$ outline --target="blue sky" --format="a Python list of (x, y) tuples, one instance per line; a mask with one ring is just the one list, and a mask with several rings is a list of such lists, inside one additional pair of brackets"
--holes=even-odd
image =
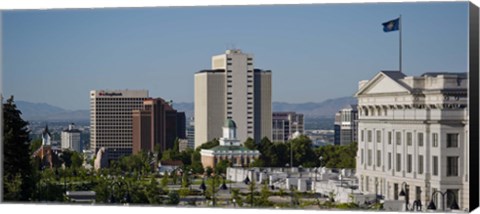
[(444, 3), (324, 4), (311, 5), (202, 7), (170, 7), (156, 8), (4, 11), (2, 19), (3, 59), (3, 93), (6, 97), (13, 93), (18, 101), (44, 102), (72, 110), (89, 108), (89, 91), (93, 89), (148, 89), (151, 97), (160, 97), (177, 102), (193, 102), (193, 79), (195, 71), (210, 68), (211, 56), (224, 53), (225, 49), (231, 44), (247, 53), (254, 54), (254, 67), (272, 70), (273, 90), (273, 100), (296, 103), (303, 102), (319, 102), (331, 98), (353, 95), (358, 87), (358, 81), (371, 78), (381, 70), (398, 70), (398, 32), (383, 33), (381, 23), (395, 18), (402, 14), (403, 58), (403, 71), (408, 75), (417, 75), (433, 71), (467, 72), (468, 42), (467, 26), (468, 16), (468, 2)]

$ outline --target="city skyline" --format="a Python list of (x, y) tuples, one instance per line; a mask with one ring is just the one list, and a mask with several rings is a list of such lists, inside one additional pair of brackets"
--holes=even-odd
[(209, 67), (209, 57), (222, 53), (233, 46), (254, 55), (256, 68), (272, 70), (272, 100), (295, 103), (304, 102), (320, 102), (334, 97), (352, 96), (358, 87), (358, 80), (369, 79), (381, 70), (398, 70), (398, 32), (384, 33), (381, 24), (402, 15), (403, 25), (403, 72), (410, 76), (432, 71), (467, 72), (467, 2), (437, 3), (334, 4), (271, 6), (141, 8), (133, 9), (56, 10), (38, 11), (3, 11), (3, 93), (5, 97), (15, 95), (16, 99), (34, 102), (44, 102), (68, 109), (88, 109), (88, 91), (98, 89), (148, 89), (153, 97), (160, 97), (177, 102), (193, 102), (193, 73)]

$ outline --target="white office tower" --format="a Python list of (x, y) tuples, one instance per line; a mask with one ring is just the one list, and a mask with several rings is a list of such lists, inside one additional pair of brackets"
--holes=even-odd
[(143, 101), (148, 98), (148, 90), (93, 90), (90, 92), (91, 138), (91, 149), (96, 153), (101, 147), (105, 147), (105, 154), (108, 158), (108, 160), (115, 160), (122, 156), (132, 154), (132, 110), (139, 110), (143, 108)]
[(70, 150), (78, 152), (82, 152), (81, 143), (81, 131), (75, 128), (74, 124), (73, 123), (69, 125), (67, 129), (64, 129), (61, 133), (61, 146), (62, 150)]
[(272, 122), (271, 91), (271, 72), (254, 68), (252, 56), (241, 52), (241, 50), (236, 49), (232, 50), (227, 50), (225, 54), (214, 56), (212, 58), (212, 69), (199, 71), (195, 75), (195, 147), (213, 139), (222, 137), (222, 127), (226, 119), (231, 119), (235, 121), (237, 125), (237, 138), (242, 143), (249, 137), (254, 138), (257, 143), (264, 137), (271, 139)]
[(468, 120), (467, 73), (426, 73), (420, 76), (408, 76), (396, 71), (382, 71), (368, 81), (361, 81), (356, 96), (358, 100), (358, 145), (356, 167), (360, 190), (367, 193), (382, 195), (388, 200), (399, 200), (404, 201), (405, 197), (400, 195), (401, 191), (408, 194), (410, 209), (414, 201), (419, 200), (425, 210), (433, 198), (438, 209), (442, 209), (442, 202), (441, 194), (432, 195), (436, 190), (443, 192), (449, 191), (445, 204), (447, 209), (455, 202), (459, 204), (461, 210), (468, 208), (469, 201), (468, 192), (468, 178), (469, 173), (468, 160), (469, 149), (468, 145)]

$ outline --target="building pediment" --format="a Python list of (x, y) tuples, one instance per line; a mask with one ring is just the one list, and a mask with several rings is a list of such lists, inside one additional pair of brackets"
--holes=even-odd
[(395, 74), (392, 72), (383, 72), (378, 73), (377, 75), (362, 86), (354, 96), (371, 95), (377, 94), (394, 93), (411, 93), (411, 89), (407, 85), (399, 80), (405, 76), (399, 72), (395, 72), (399, 74)]

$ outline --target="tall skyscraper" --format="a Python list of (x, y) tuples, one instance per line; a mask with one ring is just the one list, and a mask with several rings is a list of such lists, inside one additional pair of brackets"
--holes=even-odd
[[(453, 192), (446, 199), (446, 208), (452, 204), (454, 197), (461, 209), (468, 208), (469, 200), (469, 186), (468, 107), (467, 87), (468, 81), (467, 73), (426, 73), (420, 76), (409, 76), (397, 71), (382, 71), (368, 81), (361, 81), (356, 96), (358, 100), (358, 130), (359, 134), (356, 167), (356, 173), (359, 179), (359, 189), (366, 193), (383, 195), (386, 200), (404, 200), (400, 193), (403, 189), (409, 188), (408, 194), (411, 201), (420, 200), (422, 205), (428, 205), (435, 190), (448, 191)], [(434, 200), (438, 201), (442, 200), (439, 193)]]
[(246, 54), (236, 48), (232, 50), (227, 50), (225, 54), (218, 55), (212, 57), (212, 69), (199, 71), (195, 75), (195, 147), (213, 139), (222, 137), (222, 125), (226, 119), (231, 119), (236, 121), (237, 127), (237, 137), (242, 143), (249, 137), (253, 138), (256, 142), (260, 142), (261, 138), (266, 137), (271, 138), (272, 117), (271, 96), (271, 72), (254, 68), (252, 55)]
[(104, 147), (109, 159), (117, 159), (122, 156), (132, 154), (132, 110), (142, 109), (144, 100), (148, 98), (148, 90), (92, 90), (90, 93), (90, 104), (91, 148), (96, 153), (100, 148)]
[(357, 136), (358, 116), (357, 105), (350, 105), (342, 109), (335, 114), (335, 125), (334, 123), (335, 131), (335, 138), (334, 145), (347, 145), (353, 142), (357, 142)]
[(304, 114), (298, 114), (294, 112), (273, 112), (272, 117), (272, 142), (280, 142), (284, 143), (291, 139), (294, 133), (298, 132), (300, 134), (304, 134)]

